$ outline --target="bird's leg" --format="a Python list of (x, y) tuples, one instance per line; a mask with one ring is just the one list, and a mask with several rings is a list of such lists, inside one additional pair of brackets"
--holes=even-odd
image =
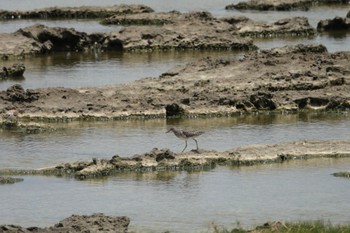
[(185, 144), (186, 143), (184, 148), (181, 153), (183, 153), (187, 147), (187, 140), (185, 140)]
[(197, 141), (194, 137), (193, 139), (196, 143), (197, 148), (197, 152), (199, 150)]

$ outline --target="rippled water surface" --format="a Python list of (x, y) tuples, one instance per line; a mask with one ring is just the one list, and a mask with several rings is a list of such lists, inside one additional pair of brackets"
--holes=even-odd
[(348, 223), (350, 219), (349, 215), (350, 205), (348, 198), (350, 184), (347, 179), (334, 177), (330, 174), (341, 170), (348, 169), (350, 165), (350, 159), (319, 159), (321, 160), (294, 161), (285, 163), (237, 168), (216, 168), (215, 170), (189, 173), (185, 172), (165, 172), (138, 174), (120, 175), (100, 180), (85, 181), (48, 177), (24, 177), (24, 182), (9, 186), (0, 187), (0, 213), (2, 222), (21, 224), (25, 226), (50, 226), (73, 213), (78, 214), (91, 214), (97, 212), (118, 216), (127, 215), (132, 219), (130, 228), (139, 232), (163, 232), (167, 230), (174, 232), (213, 232), (213, 225), (223, 226), (228, 228), (235, 227), (236, 222), (240, 222), (241, 226), (249, 228), (268, 221), (283, 220), (291, 221), (308, 220), (318, 220), (331, 221), (335, 223)]
[[(72, 214), (89, 214), (100, 212), (110, 215), (125, 215), (131, 217), (131, 229), (140, 232), (213, 232), (213, 226), (235, 227), (237, 222), (248, 228), (269, 221), (329, 220), (336, 224), (350, 222), (349, 180), (329, 175), (334, 172), (349, 170), (350, 159), (318, 159), (305, 161), (291, 161), (285, 163), (236, 168), (218, 167), (214, 170), (197, 172), (156, 172), (140, 174), (124, 174), (102, 179), (82, 181), (64, 178), (33, 176), (24, 176), (24, 182), (0, 187), (0, 223), (15, 224), (26, 226), (49, 226)], [(298, 140), (350, 140), (350, 117), (348, 113), (335, 113), (303, 114), (291, 115), (263, 115), (208, 119), (123, 121), (105, 122), (77, 122), (66, 124), (51, 124), (59, 130), (50, 133), (26, 134), (16, 131), (0, 130), (0, 169), (13, 168), (36, 168), (94, 158), (109, 158), (117, 154), (124, 157), (147, 152), (154, 148), (169, 148), (175, 152), (180, 152), (185, 144), (172, 134), (164, 134), (172, 126), (206, 131), (198, 140), (201, 149), (224, 151), (244, 145), (274, 143)], [(26, 88), (51, 87), (55, 86), (72, 87), (103, 86), (130, 82), (146, 77), (156, 77), (177, 65), (181, 65), (203, 57), (234, 57), (242, 53), (226, 52), (178, 52), (139, 54), (110, 52), (98, 55), (91, 53), (55, 53), (51, 55), (22, 60), (27, 69), (22, 79), (0, 81), (0, 91), (18, 82)], [(132, 1), (99, 0), (98, 5), (142, 3), (158, 11), (178, 10), (183, 12), (205, 10), (218, 17), (243, 15), (255, 20), (271, 22), (287, 17), (306, 16), (314, 28), (320, 20), (345, 15), (350, 10), (350, 6), (316, 7), (306, 11), (281, 12), (225, 11), (224, 6), (239, 0), (168, 1), (154, 0)], [(349, 33), (322, 34), (309, 38), (256, 39), (254, 43), (262, 49), (302, 43), (306, 44), (317, 43), (324, 44), (330, 52), (350, 51)], [(122, 28), (118, 26), (104, 26), (93, 20), (10, 20), (0, 22), (0, 32), (13, 32), (21, 28), (39, 23), (51, 26), (71, 27), (88, 33), (117, 31)], [(67, 1), (63, 0), (0, 0), (0, 9), (17, 10), (29, 10), (42, 7), (96, 5), (96, 1), (88, 0)], [(195, 142), (189, 141), (188, 150), (195, 148)], [(12, 62), (1, 61), (1, 65), (11, 66)]]

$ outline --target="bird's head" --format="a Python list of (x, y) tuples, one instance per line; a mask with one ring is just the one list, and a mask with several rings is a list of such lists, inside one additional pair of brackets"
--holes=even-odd
[(169, 129), (166, 133), (168, 133), (175, 130), (174, 129), (173, 127)]

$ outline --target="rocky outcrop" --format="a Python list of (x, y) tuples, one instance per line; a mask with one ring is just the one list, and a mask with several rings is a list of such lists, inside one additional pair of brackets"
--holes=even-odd
[(21, 29), (14, 33), (0, 33), (0, 56), (4, 59), (13, 56), (22, 58), (26, 55), (31, 54), (42, 54), (49, 53), (53, 51), (81, 51), (91, 45), (92, 43), (85, 33), (78, 32), (71, 28), (49, 27), (39, 24), (35, 24), (35, 25)]
[(307, 11), (308, 10), (313, 6), (319, 4), (347, 4), (350, 2), (347, 0), (250, 0), (248, 1), (240, 2), (236, 4), (231, 4), (226, 6), (225, 9), (229, 10), (233, 9), (242, 10), (249, 10), (270, 11), (286, 11), (299, 10), (303, 10)]
[(151, 12), (154, 10), (147, 6), (143, 5), (130, 4), (130, 5), (121, 4), (121, 5), (108, 6), (104, 7), (96, 6), (67, 7), (54, 7), (38, 9), (30, 11), (10, 11), (0, 10), (0, 19), (52, 19), (83, 18), (81, 19), (90, 18), (104, 18), (109, 17), (115, 15), (121, 15)]
[(254, 21), (242, 16), (236, 16), (228, 18), (214, 18), (210, 13), (206, 12), (186, 13), (182, 14), (178, 12), (170, 12), (168, 13), (149, 13), (120, 16), (113, 16), (104, 20), (103, 23), (108, 24), (137, 25), (166, 25), (187, 24), (187, 22), (192, 21), (204, 20), (208, 24), (214, 25), (222, 21), (231, 25), (233, 27), (226, 26), (226, 28), (234, 34), (238, 34), (242, 36), (260, 37), (283, 36), (287, 35), (290, 36), (298, 36), (315, 35), (315, 29), (311, 27), (306, 17), (298, 17), (283, 19), (271, 24)]
[(130, 219), (127, 217), (117, 217), (107, 216), (101, 213), (88, 216), (86, 215), (73, 215), (61, 221), (53, 226), (45, 228), (33, 227), (24, 228), (24, 227), (13, 225), (0, 225), (0, 232), (13, 233), (19, 233), (17, 232), (28, 233), (32, 232), (41, 233), (57, 233), (68, 232), (72, 233), (89, 232), (103, 233), (107, 232), (124, 233), (129, 232), (128, 227), (130, 223)]
[[(24, 180), (21, 178), (16, 178), (4, 176), (0, 176), (0, 185), (3, 184), (13, 184), (18, 182), (22, 182)], [(1, 226), (0, 228), (1, 230)]]
[[(170, 23), (166, 23), (160, 27), (158, 26), (129, 26), (118, 32), (110, 33), (101, 43), (103, 47), (108, 47), (110, 43), (115, 46), (119, 44), (127, 51), (141, 50), (145, 51), (162, 50), (242, 50), (256, 49), (251, 40), (242, 38), (231, 31), (232, 26), (225, 22), (213, 18), (211, 14), (206, 12), (196, 12), (187, 14), (171, 13), (167, 16), (173, 21)], [(164, 22), (165, 18), (159, 20)], [(152, 19), (150, 20), (157, 21), (156, 19)]]
[(309, 9), (312, 5), (314, 1), (312, 0), (284, 0), (280, 1), (274, 0), (249, 0), (251, 1), (244, 2), (240, 2), (236, 4), (231, 4), (226, 6), (225, 9), (229, 10), (233, 9), (244, 10), (250, 10), (269, 11), (281, 11), (302, 10), (309, 10)]
[(298, 17), (282, 19), (270, 24), (260, 22), (256, 22), (247, 18), (243, 16), (237, 16), (235, 17), (225, 18), (221, 20), (228, 22), (235, 28), (235, 30), (239, 35), (244, 36), (264, 38), (264, 37), (271, 38), (269, 37), (288, 36), (306, 36), (315, 35), (316, 31), (309, 23), (307, 17)]
[(0, 80), (3, 79), (14, 78), (23, 77), (23, 74), (25, 70), (25, 68), (24, 64), (15, 64), (10, 67), (5, 67), (5, 65), (2, 69), (2, 72), (0, 69)]
[(347, 14), (347, 18), (350, 18), (350, 10)]
[(334, 19), (330, 19), (322, 20), (318, 23), (317, 28), (318, 31), (327, 31), (346, 30), (350, 30), (350, 18), (335, 17)]

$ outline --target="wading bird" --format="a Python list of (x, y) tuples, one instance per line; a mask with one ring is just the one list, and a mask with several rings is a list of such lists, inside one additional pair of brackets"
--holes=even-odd
[(198, 146), (198, 142), (197, 142), (196, 138), (204, 133), (203, 131), (187, 131), (179, 129), (171, 128), (165, 133), (173, 132), (177, 138), (184, 140), (185, 140), (185, 146), (181, 153), (184, 152), (187, 147), (187, 141), (188, 139), (192, 139), (196, 142), (197, 150), (197, 151), (199, 150)]

